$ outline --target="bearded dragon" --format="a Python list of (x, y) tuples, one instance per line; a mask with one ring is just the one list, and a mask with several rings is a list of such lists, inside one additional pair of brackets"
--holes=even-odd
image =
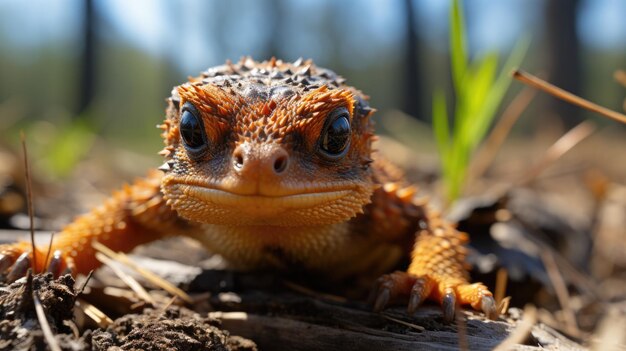
[[(174, 235), (195, 238), (212, 252), (222, 255), (235, 270), (274, 269), (280, 271), (301, 271), (325, 277), (329, 282), (354, 277), (366, 277), (374, 283), (374, 309), (380, 311), (390, 303), (403, 301), (411, 314), (426, 299), (440, 302), (445, 320), (452, 320), (457, 306), (468, 304), (492, 318), (497, 317), (495, 302), (490, 291), (481, 283), (470, 284), (465, 260), (467, 235), (456, 230), (425, 202), (416, 198), (416, 187), (407, 183), (400, 171), (371, 150), (375, 136), (371, 119), (374, 112), (363, 92), (345, 84), (345, 80), (330, 70), (318, 67), (309, 60), (289, 63), (274, 59), (262, 63), (245, 57), (239, 62), (216, 66), (172, 90), (161, 129), (165, 147), (160, 153), (166, 160), (161, 167), (115, 193), (101, 206), (78, 218), (54, 237), (49, 260), (45, 263), (48, 247), (36, 247), (35, 260), (39, 271), (85, 273), (99, 266), (91, 242), (97, 241), (116, 251), (126, 252), (141, 244)], [(0, 269), (9, 281), (24, 275), (34, 259), (30, 243), (23, 242), (0, 246)], [(403, 258), (411, 262), (405, 270), (391, 272)]]

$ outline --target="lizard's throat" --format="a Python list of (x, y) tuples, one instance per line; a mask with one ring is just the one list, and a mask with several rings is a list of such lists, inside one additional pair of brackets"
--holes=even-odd
[(177, 182), (164, 182), (162, 189), (168, 203), (172, 207), (183, 217), (189, 220), (203, 223), (229, 225), (290, 226), (304, 226), (330, 224), (345, 221), (362, 212), (363, 206), (370, 202), (371, 190), (368, 186), (355, 185), (350, 188), (336, 189), (307, 189), (301, 192), (291, 192), (287, 195), (274, 196), (260, 195), (243, 195), (202, 185)]

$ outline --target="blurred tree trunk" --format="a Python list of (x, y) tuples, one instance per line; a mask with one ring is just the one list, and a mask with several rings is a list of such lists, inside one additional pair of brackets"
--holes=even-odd
[[(580, 47), (576, 28), (579, 0), (549, 0), (546, 4), (546, 17), (549, 80), (556, 85), (575, 94), (580, 94), (581, 63), (580, 58)], [(550, 99), (549, 111), (558, 115), (563, 121), (566, 128), (571, 128), (582, 120), (580, 109), (557, 99)]]
[[(172, 47), (182, 47), (180, 38), (184, 38), (186, 33), (184, 23), (184, 12), (180, 11), (179, 3), (171, 1), (167, 1), (162, 5), (165, 11), (170, 14), (163, 25), (168, 28), (164, 37), (163, 43), (160, 49), (161, 56), (164, 58), (166, 68), (163, 73), (163, 88), (167, 89), (176, 85), (180, 84), (180, 79), (185, 76), (180, 70), (180, 66), (176, 65), (181, 61), (179, 58), (180, 52), (175, 50), (171, 50)], [(171, 91), (164, 90), (168, 97)], [(208, 35), (204, 38), (211, 38)]]
[(419, 71), (418, 62), (419, 43), (416, 32), (417, 31), (413, 0), (404, 0), (404, 12), (406, 15), (405, 22), (406, 34), (403, 77), (404, 85), (404, 111), (408, 114), (420, 120), (425, 120), (425, 116), (422, 114), (421, 107), (421, 76)]
[(210, 18), (204, 23), (208, 24), (205, 27), (206, 32), (203, 34), (208, 38), (213, 38), (214, 43), (212, 46), (208, 41), (204, 44), (212, 48), (214, 52), (218, 54), (218, 61), (221, 65), (226, 57), (236, 61), (239, 57), (231, 57), (232, 52), (227, 35), (226, 25), (229, 20), (222, 14), (230, 12), (233, 2), (223, 1), (210, 2), (208, 1), (200, 3), (208, 9), (208, 11)]
[(268, 59), (273, 56), (279, 59), (283, 59), (282, 41), (284, 29), (285, 4), (284, 4), (283, 0), (269, 0), (267, 6), (266, 11), (269, 25), (267, 43), (266, 47), (261, 59)]
[(93, 99), (95, 94), (95, 81), (96, 77), (95, 61), (96, 57), (95, 53), (96, 47), (95, 43), (96, 19), (93, 0), (84, 0), (83, 16), (82, 47), (80, 62), (80, 75), (79, 90), (78, 94), (79, 98), (75, 118), (84, 113), (89, 106)]

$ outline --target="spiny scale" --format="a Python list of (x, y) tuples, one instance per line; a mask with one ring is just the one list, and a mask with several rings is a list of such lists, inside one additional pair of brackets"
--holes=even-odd
[[(249, 57), (244, 57), (237, 63), (228, 63), (210, 68), (198, 77), (189, 80), (199, 86), (210, 84), (220, 87), (233, 89), (239, 95), (249, 99), (276, 100), (290, 96), (297, 93), (301, 94), (325, 86), (331, 89), (340, 88), (346, 80), (330, 70), (316, 66), (311, 60), (299, 59), (292, 63), (274, 59), (258, 63)], [(172, 93), (172, 98), (176, 103), (179, 98), (175, 89)]]

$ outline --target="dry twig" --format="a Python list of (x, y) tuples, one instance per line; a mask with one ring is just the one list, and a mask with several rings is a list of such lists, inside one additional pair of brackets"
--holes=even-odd
[(29, 219), (30, 236), (32, 248), (32, 265), (33, 273), (37, 273), (36, 269), (37, 265), (37, 260), (35, 240), (34, 225), (34, 215), (32, 195), (32, 178), (30, 173), (30, 169), (27, 150), (25, 135), (23, 132), (20, 132), (21, 141), (24, 158), (25, 176), (26, 180), (27, 192), (27, 204)]
[(509, 105), (500, 118), (474, 158), (470, 167), (471, 179), (478, 179), (483, 175), (492, 163), (497, 153), (514, 125), (536, 94), (534, 90), (526, 88), (519, 93)]
[(457, 327), (457, 331), (458, 339), (459, 350), (464, 351), (469, 351), (469, 345), (467, 337), (468, 337), (467, 332), (467, 326), (466, 321), (462, 313), (461, 313), (457, 307), (455, 314), (455, 319)]
[(339, 303), (346, 303), (348, 300), (344, 297), (339, 296), (326, 293), (318, 292), (306, 287), (295, 283), (290, 281), (283, 281), (283, 284), (288, 288), (292, 290), (308, 296), (314, 297), (320, 299), (324, 299), (328, 301), (331, 301)]
[(83, 312), (87, 316), (97, 323), (99, 327), (105, 329), (114, 322), (114, 321), (103, 312), (99, 309), (91, 304), (81, 299), (76, 300), (76, 304)]
[(153, 273), (139, 266), (124, 254), (115, 252), (101, 243), (94, 241), (91, 246), (104, 255), (121, 263), (137, 272), (149, 281), (159, 287), (171, 294), (179, 297), (186, 302), (191, 304), (193, 301), (189, 295), (180, 289)]
[(175, 303), (178, 298), (177, 296), (173, 296), (172, 298), (159, 309), (158, 313), (155, 314), (155, 319), (157, 319), (164, 315), (167, 309)]
[(565, 281), (558, 268), (555, 260), (552, 254), (549, 250), (542, 250), (541, 257), (551, 282), (553, 286), (562, 309), (565, 321), (566, 331), (572, 335), (580, 337), (581, 333), (578, 327), (575, 313), (570, 302), (570, 298)]
[(595, 130), (595, 126), (590, 121), (583, 121), (575, 127), (562, 136), (546, 151), (541, 159), (525, 173), (525, 174), (517, 183), (520, 185), (527, 184), (538, 176), (543, 170), (549, 166), (584, 139), (590, 135)]
[(500, 313), (498, 314), (504, 315), (508, 313), (509, 305), (510, 307), (511, 296), (507, 296), (503, 298), (497, 306), (497, 311)]
[(421, 332), (423, 332), (427, 330), (425, 328), (415, 324), (411, 323), (398, 319), (394, 318), (384, 314), (381, 315), (386, 319), (405, 326), (415, 329)]
[(531, 305), (527, 305), (524, 309), (522, 320), (518, 323), (518, 327), (501, 343), (493, 351), (503, 351), (510, 350), (516, 345), (524, 342), (537, 320), (537, 312), (535, 307)]
[(626, 123), (626, 115), (617, 112), (601, 106), (575, 95), (551, 84), (535, 76), (521, 70), (516, 70), (512, 73), (514, 78), (532, 87), (543, 91), (547, 93), (572, 104), (597, 113), (601, 115), (622, 123)]
[(46, 342), (52, 351), (62, 351), (55, 337), (47, 320), (42, 304), (37, 295), (36, 291), (33, 290), (32, 297), (33, 297), (34, 305), (38, 321), (41, 327)]
[[(43, 263), (44, 263), (44, 267), (47, 265), (50, 257), (53, 240), (54, 240), (55, 232), (52, 232), (50, 236), (49, 244), (47, 250), (45, 259)], [(41, 270), (45, 270), (45, 268)]]
[(93, 275), (94, 270), (90, 270), (84, 281), (84, 282), (79, 290), (77, 291), (76, 296), (77, 296), (81, 295), (89, 282)]
[(150, 295), (143, 287), (140, 283), (131, 276), (127, 274), (118, 267), (113, 260), (109, 258), (105, 255), (99, 252), (97, 252), (95, 256), (98, 260), (111, 269), (130, 289), (134, 291), (137, 296), (142, 300), (150, 304), (155, 305), (155, 301)]
[(494, 298), (497, 306), (502, 302), (506, 295), (506, 288), (508, 277), (508, 272), (505, 268), (501, 268), (497, 271), (496, 278), (496, 282)]

